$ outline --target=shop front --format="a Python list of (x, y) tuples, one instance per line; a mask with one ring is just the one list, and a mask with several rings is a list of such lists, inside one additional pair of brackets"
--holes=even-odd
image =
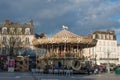
[(1, 54), (3, 55), (0, 55), (0, 72), (7, 71), (8, 69), (8, 58), (7, 57), (9, 56), (5, 55)]

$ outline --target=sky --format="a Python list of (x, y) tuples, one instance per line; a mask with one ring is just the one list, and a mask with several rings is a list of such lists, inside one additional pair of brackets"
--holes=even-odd
[(31, 18), (34, 22), (35, 32), (39, 34), (43, 32), (44, 32), (49, 36), (53, 35), (59, 31), (61, 30), (63, 25), (68, 26), (68, 30), (79, 35), (87, 36), (89, 34), (99, 30), (115, 30), (116, 32), (118, 42), (120, 43), (120, 0), (0, 0), (0, 23), (4, 23), (5, 20), (8, 19), (11, 21), (15, 22), (24, 23), (29, 23), (29, 22)]

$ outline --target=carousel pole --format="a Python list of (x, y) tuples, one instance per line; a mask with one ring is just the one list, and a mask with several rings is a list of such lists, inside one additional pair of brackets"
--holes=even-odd
[(80, 58), (80, 56), (79, 51), (78, 50), (79, 46), (78, 46), (80, 42), (80, 38), (77, 37), (77, 53)]
[(53, 44), (51, 42), (52, 46), (52, 53), (54, 56), (52, 57), (55, 57), (54, 53)]
[(51, 54), (53, 58), (53, 69), (54, 71), (55, 64), (54, 60), (55, 56), (54, 54), (52, 41), (51, 42)]
[(78, 56), (79, 58), (78, 53), (78, 44), (77, 42), (77, 47), (76, 56)]

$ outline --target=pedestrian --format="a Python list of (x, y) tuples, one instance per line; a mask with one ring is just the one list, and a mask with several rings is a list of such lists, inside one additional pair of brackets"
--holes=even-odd
[(98, 72), (98, 65), (95, 65), (94, 70), (94, 74), (98, 74), (99, 70)]

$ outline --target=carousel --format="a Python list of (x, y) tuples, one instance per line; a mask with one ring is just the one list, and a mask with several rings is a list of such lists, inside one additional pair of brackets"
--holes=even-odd
[[(37, 39), (34, 40), (33, 43), (38, 49), (39, 47), (39, 52), (37, 54), (37, 68), (44, 69), (47, 65), (47, 69), (54, 69), (52, 68), (59, 69), (70, 69), (79, 70), (82, 64), (85, 60), (85, 56), (83, 54), (83, 49), (86, 48), (94, 47), (96, 45), (97, 41), (98, 40), (93, 39), (85, 38), (87, 37), (80, 36), (69, 31), (67, 27), (63, 26), (63, 29), (61, 31), (50, 37), (45, 37)], [(40, 55), (42, 56), (39, 56)]]

